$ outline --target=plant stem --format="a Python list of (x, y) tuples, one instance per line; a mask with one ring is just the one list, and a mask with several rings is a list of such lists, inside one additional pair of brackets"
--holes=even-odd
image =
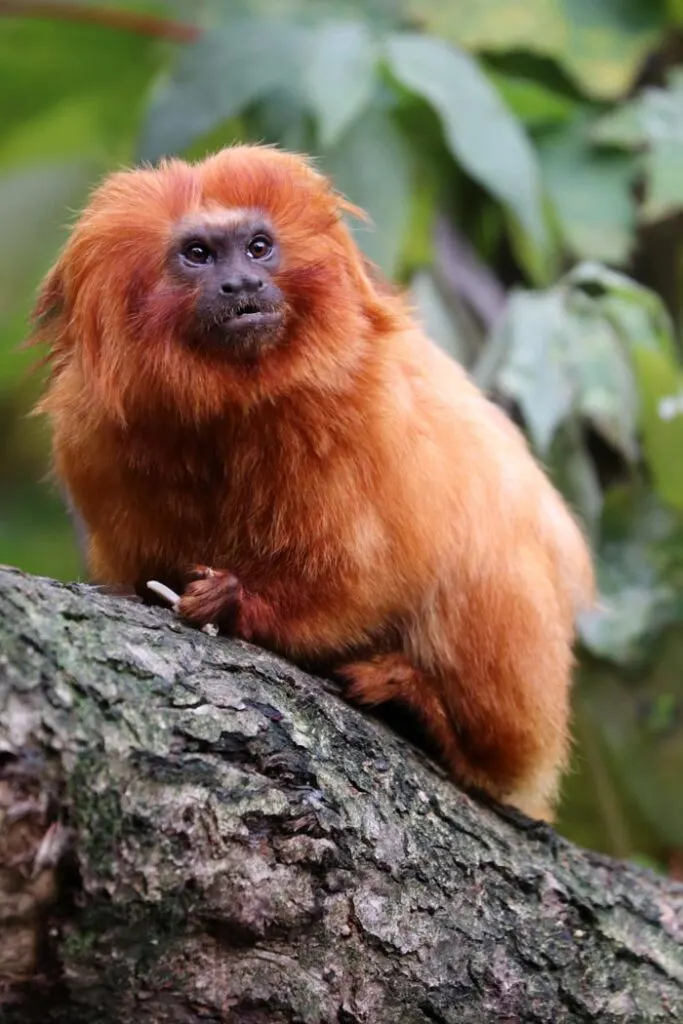
[(109, 7), (87, 7), (78, 3), (49, 2), (49, 0), (0, 0), (0, 16), (28, 17), (64, 21), (102, 26), (107, 28), (176, 42), (189, 43), (197, 39), (201, 30), (195, 25), (131, 11), (119, 10)]

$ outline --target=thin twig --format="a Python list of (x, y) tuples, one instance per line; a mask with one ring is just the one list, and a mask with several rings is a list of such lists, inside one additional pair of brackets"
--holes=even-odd
[(49, 2), (49, 0), (0, 0), (0, 16), (8, 16), (47, 19), (94, 25), (145, 36), (189, 44), (197, 39), (201, 31), (198, 26), (191, 24), (109, 7), (87, 7), (77, 3)]

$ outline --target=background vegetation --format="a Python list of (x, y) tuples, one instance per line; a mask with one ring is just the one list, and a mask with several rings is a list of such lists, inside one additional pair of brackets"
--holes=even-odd
[(561, 825), (573, 839), (618, 855), (644, 857), (678, 873), (683, 849), (683, 415), (681, 268), (683, 229), (683, 0), (220, 0), (101, 4), (0, 2), (0, 384), (0, 560), (47, 575), (72, 579), (83, 571), (59, 500), (44, 480), (47, 447), (44, 424), (25, 417), (40, 382), (26, 371), (33, 356), (17, 352), (36, 285), (57, 251), (69, 219), (104, 172), (124, 164), (175, 152), (191, 157), (236, 140), (265, 140), (314, 154), (346, 194), (372, 214), (373, 230), (357, 228), (359, 242), (385, 272), (408, 287), (429, 329), (524, 426), (534, 447), (585, 520), (598, 555), (602, 610), (582, 624), (582, 659), (576, 698), (577, 749)]

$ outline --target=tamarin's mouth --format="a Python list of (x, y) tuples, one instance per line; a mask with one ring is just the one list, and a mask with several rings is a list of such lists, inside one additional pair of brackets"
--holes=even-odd
[(245, 315), (262, 312), (262, 308), (256, 304), (250, 303), (246, 303), (235, 311), (234, 315), (238, 317)]
[(223, 322), (224, 328), (228, 331), (244, 329), (248, 328), (253, 329), (257, 328), (272, 329), (281, 323), (283, 316), (281, 311), (260, 309), (254, 305), (246, 305), (239, 309), (229, 313)]
[(240, 301), (213, 303), (209, 306), (197, 309), (194, 331), (190, 332), (195, 341), (202, 345), (209, 345), (228, 356), (233, 349), (236, 356), (244, 353), (247, 349), (255, 354), (263, 347), (270, 347), (280, 337), (284, 327), (286, 310), (285, 304), (269, 301), (259, 302), (251, 298), (243, 297)]

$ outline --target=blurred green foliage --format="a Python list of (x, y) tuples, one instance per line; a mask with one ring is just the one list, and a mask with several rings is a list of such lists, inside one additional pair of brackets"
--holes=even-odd
[(41, 379), (27, 372), (32, 356), (18, 351), (35, 289), (94, 182), (114, 167), (175, 152), (191, 158), (234, 141), (261, 140), (312, 153), (341, 189), (372, 217), (372, 228), (355, 226), (359, 243), (386, 273), (407, 287), (428, 330), (522, 423), (537, 454), (582, 516), (597, 553), (601, 608), (581, 622), (582, 655), (575, 701), (577, 748), (561, 826), (578, 841), (615, 853), (664, 861), (683, 847), (683, 804), (677, 789), (683, 770), (683, 364), (681, 350), (680, 264), (683, 238), (683, 0), (251, 0), (61, 4), (0, 4), (0, 213), (4, 243), (0, 249), (0, 560), (66, 579), (82, 572), (66, 514), (48, 482), (46, 427), (27, 416)]

